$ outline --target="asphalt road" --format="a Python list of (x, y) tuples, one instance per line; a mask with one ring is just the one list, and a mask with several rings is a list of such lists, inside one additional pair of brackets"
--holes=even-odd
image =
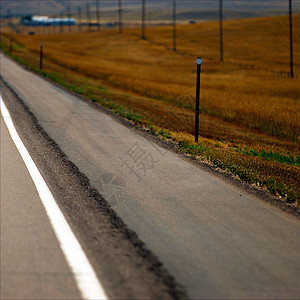
[(80, 296), (73, 278), (72, 273), (68, 266), (39, 197), (35, 187), (22, 159), (15, 146), (1, 117), (1, 299), (70, 299), (79, 298)]
[(110, 116), (100, 111), (33, 74), (23, 69), (2, 55), (1, 60), (1, 74), (35, 115), (41, 125), (67, 156), (89, 179), (91, 183), (109, 203), (126, 224), (137, 233), (139, 237), (160, 260), (171, 274), (184, 288), (190, 298), (252, 298), (300, 298), (300, 237), (299, 220), (266, 203), (254, 195), (207, 171), (156, 145)]

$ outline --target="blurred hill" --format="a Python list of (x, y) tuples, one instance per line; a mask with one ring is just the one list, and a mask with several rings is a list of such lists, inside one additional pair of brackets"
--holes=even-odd
[[(67, 9), (67, 4), (69, 3), (72, 11), (77, 12), (77, 8), (81, 6), (84, 11), (86, 3), (90, 3), (91, 11), (95, 11), (95, 0), (73, 0), (69, 1), (65, 0), (0, 0), (0, 17), (7, 17), (11, 14), (13, 16), (19, 16), (31, 14), (54, 15), (60, 13), (65, 13)], [(256, 0), (224, 0), (224, 19), (233, 19), (264, 16), (281, 15), (288, 13), (288, 1), (268, 0), (254, 1)], [(218, 11), (219, 0), (213, 0), (208, 1), (204, 0), (177, 0), (178, 12), (178, 17), (179, 21), (192, 20), (214, 20), (218, 18)], [(148, 10), (147, 15), (148, 19), (153, 20), (170, 20), (172, 7), (172, 0), (147, 0), (147, 6)], [(124, 17), (132, 21), (140, 20), (140, 14), (141, 0), (122, 0)], [(117, 13), (118, 0), (99, 0), (102, 10), (106, 10), (105, 18), (114, 17)], [(293, 13), (300, 13), (300, 1), (293, 0)]]

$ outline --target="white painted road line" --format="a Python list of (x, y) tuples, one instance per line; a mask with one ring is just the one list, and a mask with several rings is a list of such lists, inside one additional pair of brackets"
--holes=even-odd
[(0, 95), (1, 105), (1, 113), (12, 139), (20, 154), (33, 181), (50, 221), (68, 264), (74, 275), (75, 280), (82, 297), (85, 299), (108, 299), (108, 298), (91, 265), (88, 259), (67, 222), (64, 217), (47, 185), (19, 136), (15, 128), (8, 110), (5, 105), (1, 96)]

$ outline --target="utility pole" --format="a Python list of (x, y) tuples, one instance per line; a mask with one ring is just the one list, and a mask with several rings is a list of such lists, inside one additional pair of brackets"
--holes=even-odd
[(81, 9), (82, 8), (78, 7), (78, 32), (81, 32)]
[[(52, 34), (55, 34), (56, 32), (56, 28), (57, 24), (55, 20), (55, 23), (52, 24)], [(56, 16), (55, 17), (56, 19)]]
[(71, 29), (70, 18), (70, 4), (68, 1), (67, 5), (67, 9), (68, 19), (68, 31), (70, 34)]
[(41, 42), (40, 47), (40, 70), (44, 69), (43, 68), (43, 45)]
[(63, 33), (63, 13), (61, 13), (60, 16), (60, 33)]
[(219, 28), (220, 34), (219, 32), (220, 44), (220, 61), (222, 62), (224, 61), (223, 46), (223, 0), (219, 0)]
[(12, 23), (12, 16), (11, 11), (9, 8), (7, 11), (8, 22), (11, 23)]
[(101, 1), (97, 0), (96, 1), (96, 11), (97, 25), (97, 29), (99, 32), (100, 28), (100, 10), (99, 5), (100, 7), (99, 2)]
[(293, 34), (292, 17), (292, 0), (289, 0), (289, 16), (290, 38), (290, 70), (291, 78), (295, 77), (294, 76), (293, 65)]
[(10, 39), (9, 52), (12, 53), (13, 51), (13, 41), (11, 37)]
[(141, 37), (144, 41), (146, 38), (145, 32), (146, 28), (146, 0), (142, 0), (142, 17), (141, 15), (142, 23), (142, 35)]
[(87, 26), (89, 32), (90, 30), (90, 8), (89, 3), (86, 3), (86, 7), (87, 21)]
[(176, 27), (177, 17), (177, 5), (176, 0), (173, 0), (173, 50), (175, 53), (177, 49), (176, 48), (177, 29)]
[(201, 65), (203, 62), (201, 58), (202, 57), (198, 57), (196, 61), (197, 65), (197, 72), (196, 91), (196, 98), (195, 117), (195, 143), (198, 143), (199, 131), (199, 123), (200, 105), (200, 83), (201, 69)]
[(122, 16), (122, 0), (118, 0), (118, 17), (119, 29), (119, 33), (122, 33), (123, 31)]

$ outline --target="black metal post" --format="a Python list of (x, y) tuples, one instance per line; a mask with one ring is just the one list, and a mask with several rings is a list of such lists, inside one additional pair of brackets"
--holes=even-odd
[(222, 62), (224, 61), (223, 46), (223, 0), (219, 0), (219, 28), (220, 34), (219, 32), (220, 46), (220, 61)]
[(87, 21), (87, 28), (89, 32), (90, 30), (90, 8), (89, 3), (86, 3), (86, 7)]
[(295, 77), (294, 76), (293, 65), (293, 34), (292, 17), (292, 0), (289, 0), (289, 23), (290, 41), (290, 70), (291, 78)]
[(199, 122), (200, 104), (200, 82), (201, 68), (201, 64), (202, 62), (201, 57), (198, 57), (197, 61), (196, 59), (197, 67), (197, 75), (196, 94), (196, 99), (195, 118), (195, 143), (198, 143), (199, 131)]
[(118, 19), (119, 29), (119, 33), (122, 33), (123, 31), (122, 15), (122, 0), (118, 0)]
[(142, 17), (141, 15), (142, 19), (141, 17), (142, 21), (142, 35), (141, 37), (144, 41), (146, 38), (145, 32), (146, 28), (146, 0), (142, 0)]
[(11, 54), (13, 51), (13, 41), (11, 37), (10, 39), (10, 45), (9, 50)]
[(82, 8), (78, 7), (78, 32), (81, 32), (81, 9)]
[(173, 0), (173, 51), (177, 52), (176, 51), (176, 46), (177, 30), (176, 26), (177, 18), (177, 5), (176, 0)]
[(96, 11), (97, 27), (98, 32), (100, 29), (100, 1), (98, 0), (96, 0)]
[(44, 69), (43, 68), (43, 44), (40, 44), (40, 70)]
[(67, 3), (67, 10), (68, 20), (69, 18), (68, 23), (68, 31), (70, 34), (71, 30), (70, 17), (70, 3)]

